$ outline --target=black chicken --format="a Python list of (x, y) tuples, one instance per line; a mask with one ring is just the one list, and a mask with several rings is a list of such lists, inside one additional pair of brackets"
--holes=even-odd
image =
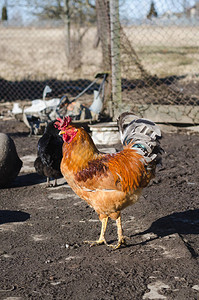
[(60, 170), (60, 165), (62, 158), (62, 151), (63, 139), (60, 137), (58, 129), (54, 127), (54, 122), (56, 121), (53, 121), (48, 124), (42, 137), (39, 139), (38, 144), (38, 148), (37, 157), (34, 163), (34, 166), (38, 174), (47, 177), (47, 186), (53, 186), (53, 184), (50, 184), (50, 178), (55, 179), (54, 187), (55, 186), (57, 185), (57, 179), (63, 176)]

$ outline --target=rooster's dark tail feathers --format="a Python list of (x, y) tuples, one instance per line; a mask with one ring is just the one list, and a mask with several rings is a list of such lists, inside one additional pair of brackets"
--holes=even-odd
[(155, 160), (157, 164), (161, 163), (161, 159), (160, 155), (164, 150), (160, 147), (160, 143), (159, 141), (161, 137), (161, 132), (158, 126), (153, 122), (149, 120), (140, 118), (130, 112), (124, 112), (119, 116), (118, 120), (118, 124), (121, 140), (124, 147), (130, 144), (132, 145), (132, 149), (136, 149), (138, 152), (144, 156), (147, 163)]

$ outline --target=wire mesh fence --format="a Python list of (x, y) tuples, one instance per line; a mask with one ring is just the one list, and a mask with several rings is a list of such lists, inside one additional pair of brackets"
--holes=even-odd
[[(105, 91), (105, 112), (113, 116), (115, 108), (120, 110), (129, 109), (146, 117), (152, 117), (155, 121), (174, 122), (199, 123), (199, 1), (172, 1), (129, 1), (95, 0), (88, 5), (89, 1), (63, 1), (57, 20), (52, 15), (50, 21), (41, 5), (45, 1), (39, 1), (40, 6), (31, 6), (20, 0), (12, 5), (12, 0), (8, 9), (8, 21), (1, 21), (0, 28), (0, 101), (31, 100), (41, 98), (44, 87), (48, 84), (52, 90), (50, 97), (62, 97), (65, 93), (69, 98), (74, 98), (93, 82), (97, 73), (108, 73)], [(87, 105), (92, 103), (94, 90), (98, 89), (103, 78), (99, 76), (95, 84), (79, 99)], [(76, 2), (74, 13), (67, 14), (67, 3), (70, 10)], [(113, 12), (112, 1), (116, 5)], [(37, 13), (32, 14), (35, 8)], [(66, 19), (69, 15), (74, 17)], [(20, 10), (25, 7), (25, 12)], [(24, 17), (28, 15), (28, 20)]]

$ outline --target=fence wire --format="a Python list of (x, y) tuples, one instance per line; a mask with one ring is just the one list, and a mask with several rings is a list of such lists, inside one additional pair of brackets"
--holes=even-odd
[[(120, 34), (118, 42), (118, 48), (120, 52), (120, 59), (117, 63), (121, 72), (121, 87), (122, 109), (129, 109), (146, 116), (153, 116), (154, 121), (195, 123), (199, 123), (199, 70), (199, 6), (198, 1), (185, 1), (181, 0), (171, 1), (162, 0), (154, 1), (132, 1), (124, 0), (119, 2), (119, 18)], [(70, 21), (70, 55), (68, 54), (66, 44), (66, 20), (45, 20), (40, 17), (23, 21), (23, 15), (18, 14), (5, 21), (1, 21), (0, 26), (0, 101), (7, 101), (30, 100), (41, 98), (44, 87), (49, 84), (53, 92), (48, 97), (61, 97), (65, 94), (71, 99), (75, 97), (93, 81), (97, 73), (105, 73), (109, 74), (105, 92), (105, 104), (108, 108), (106, 112), (111, 113), (111, 109), (108, 104), (111, 99), (113, 90), (112, 73), (113, 69), (118, 70), (118, 66), (113, 66), (113, 59), (111, 27), (110, 0), (96, 0), (90, 18), (76, 17)], [(99, 88), (100, 82), (96, 82), (80, 100), (89, 106), (93, 102), (93, 91)], [(18, 13), (25, 2), (19, 1), (14, 6), (8, 7), (8, 12), (17, 8)], [(26, 16), (28, 7), (26, 5)]]

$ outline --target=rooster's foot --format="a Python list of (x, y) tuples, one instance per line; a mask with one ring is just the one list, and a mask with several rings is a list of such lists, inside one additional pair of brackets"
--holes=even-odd
[(126, 236), (121, 236), (121, 238), (119, 239), (117, 244), (115, 245), (107, 245), (113, 249), (111, 250), (115, 250), (121, 247), (121, 245), (126, 245), (126, 240), (130, 240), (130, 238)]
[(51, 187), (57, 187), (57, 183), (52, 184), (54, 183), (47, 183), (46, 187), (48, 188)]
[(89, 244), (90, 244), (90, 247), (99, 245), (104, 244), (108, 245), (107, 244), (107, 243), (105, 239), (100, 239), (96, 241), (84, 241), (84, 243)]
[(53, 184), (48, 184), (47, 183), (46, 188), (53, 187)]

